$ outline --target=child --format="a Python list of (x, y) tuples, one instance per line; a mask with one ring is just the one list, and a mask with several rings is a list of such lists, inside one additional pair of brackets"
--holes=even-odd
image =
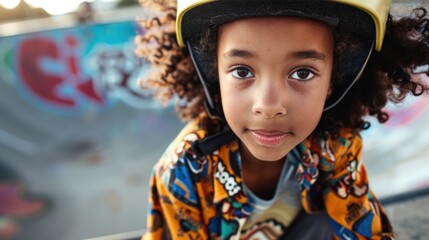
[(399, 102), (409, 93), (420, 95), (429, 89), (422, 82), (412, 82), (412, 69), (429, 61), (428, 19), (424, 8), (417, 9), (408, 17), (395, 19), (389, 14), (390, 0), (277, 1), (201, 0), (157, 1), (147, 0), (146, 7), (159, 7), (165, 14), (142, 22), (146, 30), (145, 35), (137, 37), (138, 54), (147, 57), (156, 69), (143, 85), (156, 88), (159, 99), (167, 101), (174, 97), (178, 99), (178, 111), (182, 119), (191, 120), (171, 145), (155, 167), (151, 181), (147, 235), (149, 239), (394, 239), (393, 230), (379, 203), (369, 188), (367, 175), (362, 160), (362, 142), (359, 132), (370, 125), (362, 118), (367, 115), (374, 116), (383, 124), (389, 117), (382, 109), (388, 101)]

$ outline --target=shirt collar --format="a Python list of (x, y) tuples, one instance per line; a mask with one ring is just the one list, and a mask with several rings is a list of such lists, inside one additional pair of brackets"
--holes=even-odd
[[(234, 140), (233, 142), (224, 145), (220, 147), (219, 151), (215, 152), (212, 156), (214, 164), (214, 202), (217, 203), (228, 198), (232, 198), (237, 201), (240, 202), (246, 201), (246, 197), (243, 185), (241, 166), (241, 162), (238, 145), (238, 141)], [(317, 154), (312, 154), (311, 150), (311, 142), (307, 140), (296, 147), (299, 153), (300, 158), (298, 164), (296, 175), (302, 190), (311, 188), (311, 187), (316, 181), (319, 175), (318, 165), (319, 161), (319, 158)]]

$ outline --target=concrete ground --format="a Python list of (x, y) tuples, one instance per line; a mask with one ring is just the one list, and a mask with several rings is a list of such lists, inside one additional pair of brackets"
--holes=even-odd
[(397, 239), (407, 239), (420, 240), (429, 239), (429, 194), (413, 199), (406, 201), (400, 202), (386, 206), (386, 211), (392, 222), (392, 224), (397, 235)]

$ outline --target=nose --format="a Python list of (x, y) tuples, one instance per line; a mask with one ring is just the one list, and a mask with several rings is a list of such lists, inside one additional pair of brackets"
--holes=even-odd
[(268, 81), (268, 83), (260, 84), (255, 92), (254, 103), (253, 101), (252, 112), (255, 114), (262, 116), (266, 118), (272, 118), (276, 116), (283, 116), (287, 114), (287, 93), (283, 86), (278, 86), (281, 84), (276, 84), (272, 82)]

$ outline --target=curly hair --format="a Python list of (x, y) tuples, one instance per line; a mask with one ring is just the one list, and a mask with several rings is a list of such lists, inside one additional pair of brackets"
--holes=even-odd
[[(362, 118), (366, 115), (374, 116), (380, 123), (384, 123), (388, 120), (389, 116), (383, 109), (389, 101), (396, 103), (401, 102), (410, 93), (417, 97), (428, 91), (428, 85), (423, 82), (414, 79), (413, 69), (421, 65), (428, 64), (429, 56), (429, 43), (427, 10), (423, 8), (417, 8), (412, 11), (410, 16), (394, 19), (390, 14), (387, 22), (385, 38), (381, 51), (372, 54), (366, 67), (360, 79), (351, 90), (339, 104), (331, 110), (324, 113), (320, 122), (318, 128), (336, 132), (338, 128), (345, 127), (359, 129), (366, 129), (371, 125)], [(342, 54), (340, 49), (337, 54)]]
[(166, 0), (140, 0), (140, 3), (147, 8), (156, 9), (160, 10), (161, 16), (151, 18), (147, 20), (138, 20), (144, 30), (144, 34), (136, 36), (135, 41), (137, 46), (136, 50), (136, 54), (149, 60), (153, 68), (150, 74), (140, 81), (141, 88), (154, 88), (156, 98), (166, 105), (173, 97), (177, 97), (177, 101), (176, 108), (179, 113), (181, 119), (186, 120), (193, 118), (204, 111), (203, 100), (204, 102), (204, 93), (200, 85), (200, 82), (191, 61), (189, 54), (178, 46), (175, 35), (176, 1)]
[[(384, 43), (380, 52), (373, 52), (361, 77), (350, 91), (338, 105), (323, 113), (315, 132), (323, 133), (328, 132), (334, 135), (338, 134), (341, 128), (348, 128), (359, 130), (369, 128), (369, 123), (363, 118), (367, 115), (373, 116), (381, 123), (387, 122), (389, 116), (383, 109), (389, 101), (396, 103), (400, 102), (410, 93), (417, 96), (427, 92), (429, 87), (421, 81), (414, 80), (412, 71), (416, 67), (429, 63), (429, 46), (428, 19), (427, 10), (423, 8), (415, 8), (409, 16), (396, 19), (389, 15)], [(145, 28), (145, 33), (136, 37), (137, 48), (136, 53), (140, 56), (148, 58), (155, 70), (142, 81), (142, 87), (154, 88), (157, 98), (164, 102), (170, 101), (173, 97), (177, 97), (176, 107), (182, 120), (189, 120), (202, 114), (207, 115), (204, 105), (204, 91), (193, 66), (188, 51), (179, 47), (176, 41), (175, 28), (176, 0), (139, 0), (144, 7), (155, 7), (162, 11), (162, 15), (146, 20), (140, 20), (140, 24)], [(342, 53), (351, 50), (350, 46), (353, 46), (353, 38), (344, 33), (338, 33), (334, 31), (334, 40), (335, 44), (332, 82), (334, 89), (337, 82), (341, 80), (341, 68), (338, 68)], [(213, 61), (214, 70), (216, 65), (215, 49), (217, 30), (210, 29), (195, 42)], [(212, 125), (218, 125), (223, 123), (216, 121)]]

